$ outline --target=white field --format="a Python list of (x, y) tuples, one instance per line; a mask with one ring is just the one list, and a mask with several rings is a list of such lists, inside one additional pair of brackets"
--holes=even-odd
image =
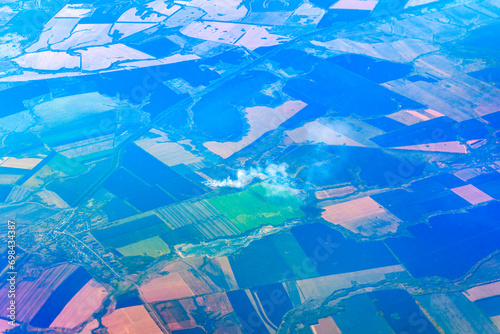
[(494, 316), (490, 318), (490, 319), (496, 327), (500, 330), (500, 315), (498, 316)]
[(297, 8), (286, 23), (286, 25), (317, 25), (323, 16), (327, 12), (321, 8), (316, 7), (309, 3), (304, 3), (299, 7)]
[(46, 23), (37, 41), (37, 42), (26, 48), (25, 52), (32, 52), (37, 51), (41, 49), (46, 48), (50, 45), (60, 42), (69, 37), (74, 28), (77, 26), (79, 20), (78, 18), (72, 19), (61, 19), (53, 18)]
[(113, 140), (114, 136), (114, 134), (107, 134), (109, 135), (98, 136), (83, 140), (62, 145), (55, 147), (54, 146), (54, 150), (58, 152), (62, 152), (70, 150), (75, 149), (94, 144), (111, 140)]
[(22, 177), (22, 175), (8, 174), (0, 174), (0, 184), (12, 184), (14, 183)]
[(196, 7), (189, 6), (185, 6), (166, 19), (161, 24), (169, 28), (179, 27), (188, 25), (191, 22), (200, 18), (206, 14), (204, 11)]
[(81, 54), (82, 60), (82, 70), (87, 71), (94, 71), (109, 68), (113, 63), (135, 60), (150, 60), (155, 58), (147, 54), (122, 44), (112, 44), (108, 46), (89, 47), (83, 50), (79, 50), (74, 52)]
[(0, 78), (0, 82), (21, 82), (32, 81), (57, 78), (64, 77), (80, 76), (85, 74), (81, 72), (70, 72), (48, 73), (40, 73), (32, 71), (25, 70), (22, 74), (9, 76), (2, 78)]
[(109, 34), (112, 24), (78, 24), (74, 29), (71, 34), (68, 38), (58, 43), (53, 44), (52, 47), (55, 50), (65, 50), (93, 46), (104, 45), (112, 42), (112, 38)]
[(352, 118), (319, 118), (318, 121), (319, 121), (327, 126), (332, 129), (362, 145), (362, 146), (375, 147), (377, 146), (368, 139), (380, 135), (385, 134), (385, 131), (371, 125), (362, 121)]
[(31, 191), (27, 188), (20, 186), (14, 186), (14, 187), (9, 194), (6, 200), (4, 201), (7, 203), (14, 203), (19, 202), (31, 195)]
[(318, 298), (322, 299), (332, 294), (334, 291), (351, 287), (356, 283), (360, 285), (365, 284), (369, 284), (381, 281), (385, 279), (387, 274), (398, 272), (404, 272), (404, 268), (400, 265), (393, 265), (395, 266), (390, 266), (354, 272), (326, 276), (296, 281), (301, 293), (300, 297), (302, 302), (303, 302), (311, 298)]
[(307, 142), (316, 143), (324, 143), (328, 145), (336, 145), (359, 146), (364, 146), (359, 143), (343, 135), (329, 127), (317, 121), (314, 121), (307, 123), (303, 126), (293, 130), (285, 131), (285, 134), (289, 136), (294, 142), (299, 143)]
[(153, 138), (155, 139), (146, 138), (135, 142), (137, 145), (156, 158), (164, 163), (169, 166), (175, 166), (180, 164), (184, 164), (186, 165), (201, 162), (202, 158), (195, 155), (188, 151), (184, 149), (184, 147), (174, 142), (162, 142), (160, 138)]
[(200, 8), (207, 13), (203, 18), (205, 20), (230, 21), (236, 21), (242, 19), (247, 14), (247, 10), (245, 6), (241, 5), (241, 0), (222, 0), (217, 1), (209, 0), (201, 0), (181, 1), (183, 0), (175, 2), (182, 4)]
[(334, 9), (344, 9), (365, 10), (369, 10), (369, 11), (373, 10), (378, 3), (378, 0), (339, 0), (329, 8)]
[(226, 142), (222, 143), (213, 141), (204, 144), (209, 150), (223, 158), (227, 158), (238, 151), (252, 143), (265, 133), (275, 129), (288, 119), (294, 115), (307, 105), (301, 101), (286, 101), (283, 105), (273, 108), (259, 106), (245, 109), (246, 117), (247, 121), (250, 126), (249, 132), (238, 142)]
[(500, 295), (500, 282), (495, 282), (493, 283), (487, 284), (474, 287), (465, 291), (464, 294), (469, 300), (474, 302), (474, 301), (494, 296)]
[(262, 25), (279, 26), (284, 24), (293, 13), (289, 11), (281, 11), (277, 12), (254, 12), (250, 13), (241, 21), (242, 23)]
[(157, 0), (146, 4), (147, 8), (148, 7), (152, 10), (166, 16), (170, 16), (180, 9), (181, 9), (181, 7), (177, 5), (173, 5), (167, 4), (167, 2), (163, 0)]
[(20, 158), (8, 157), (4, 157), (0, 159), (0, 167), (6, 167), (24, 169), (30, 170), (36, 166), (36, 165), (42, 161), (42, 159), (38, 158)]
[(479, 168), (467, 168), (469, 169), (464, 169), (459, 171), (453, 174), (464, 181), (466, 181), (472, 178), (481, 174), (481, 169)]
[(409, 62), (423, 54), (438, 50), (438, 48), (430, 43), (414, 38), (406, 38), (391, 42), (365, 43), (343, 38), (339, 38), (331, 41), (326, 42), (312, 41), (311, 43), (315, 45), (322, 46), (330, 50), (364, 55), (396, 62)]
[(487, 139), (477, 139), (473, 140), (470, 140), (465, 143), (470, 146), (472, 148), (477, 148), (482, 146), (486, 144), (487, 143)]
[(381, 85), (390, 90), (428, 106), (433, 110), (437, 111), (459, 122), (469, 119), (473, 117), (482, 116), (495, 112), (500, 104), (500, 91), (492, 85), (473, 78), (452, 68), (447, 67), (452, 65), (449, 61), (438, 56), (430, 56), (423, 59), (419, 59), (415, 62), (415, 66), (420, 67), (419, 71), (425, 71), (437, 76), (444, 78), (439, 81), (434, 83), (420, 82), (410, 82), (409, 80), (401, 79), (388, 82)]
[(42, 190), (36, 194), (44, 204), (51, 207), (62, 208), (68, 208), (69, 206), (66, 202), (55, 193), (51, 191), (47, 190)]
[(25, 37), (15, 33), (6, 33), (2, 35), (4, 36), (0, 36), (0, 54), (2, 59), (13, 58), (21, 54), (23, 49), (22, 43)]
[(423, 151), (435, 152), (456, 153), (461, 153), (463, 154), (468, 153), (466, 146), (457, 141), (449, 141), (451, 142), (446, 142), (434, 143), (415, 145), (399, 147), (392, 147), (392, 149), (410, 150)]
[(187, 36), (195, 38), (223, 43), (243, 46), (251, 50), (253, 50), (259, 47), (278, 45), (283, 41), (288, 39), (287, 37), (278, 35), (270, 34), (267, 29), (271, 27), (234, 23), (206, 21), (200, 22), (196, 21), (181, 29), (181, 33)]
[(139, 32), (150, 28), (156, 25), (156, 23), (114, 23), (110, 31), (110, 35), (113, 35), (117, 30), (122, 36), (119, 38), (124, 38)]
[(28, 110), (20, 112), (15, 114), (0, 118), (0, 133), (5, 133), (5, 134), (13, 132), (22, 132), (27, 130), (36, 123), (35, 119), (30, 115)]
[(437, 1), (439, 0), (409, 0), (406, 4), (404, 8), (413, 7), (427, 4), (432, 3)]
[(70, 159), (83, 156), (105, 151), (113, 149), (115, 146), (114, 138), (88, 145), (82, 146), (77, 147), (60, 152), (61, 154)]
[(341, 197), (354, 192), (358, 189), (352, 186), (344, 186), (346, 187), (328, 189), (324, 190), (320, 190), (315, 192), (315, 195), (317, 199), (323, 199), (335, 197)]
[(141, 13), (141, 15), (139, 15), (140, 11), (136, 8), (131, 8), (125, 12), (118, 18), (117, 22), (144, 22), (148, 23), (155, 22), (155, 23), (163, 21), (166, 17), (158, 13), (150, 13), (150, 15), (146, 14), (145, 15)]
[(90, 5), (82, 4), (67, 4), (53, 17), (75, 18), (80, 18), (87, 17), (91, 15), (93, 11), (93, 9)]
[(200, 57), (194, 54), (186, 55), (176, 54), (174, 55), (163, 58), (152, 60), (145, 60), (135, 61), (120, 63), (118, 66), (122, 68), (129, 69), (146, 67), (153, 66), (168, 64), (176, 63), (180, 62), (193, 60), (200, 59)]
[(450, 190), (454, 192), (461, 197), (466, 200), (473, 205), (493, 200), (493, 198), (474, 186), (470, 184), (467, 185), (451, 189)]
[(118, 105), (113, 99), (103, 96), (96, 92), (87, 93), (58, 98), (50, 101), (39, 104), (33, 107), (33, 111), (35, 115), (41, 118), (44, 122), (49, 123), (62, 124), (79, 118), (85, 116), (100, 113), (117, 107)]
[(24, 68), (30, 68), (38, 70), (49, 70), (53, 71), (60, 70), (64, 68), (69, 69), (80, 68), (80, 57), (72, 55), (67, 54), (66, 52), (48, 51), (40, 51), (42, 52), (31, 53), (27, 53), (11, 60), (15, 62), (21, 67)]
[(17, 11), (15, 11), (9, 6), (0, 6), (0, 25), (3, 26), (10, 21), (10, 19), (14, 17), (17, 13)]
[(387, 211), (386, 212), (378, 213), (370, 215), (344, 223), (341, 225), (352, 232), (361, 234), (365, 236), (371, 236), (376, 235), (380, 236), (396, 232), (400, 224), (401, 220), (391, 213)]

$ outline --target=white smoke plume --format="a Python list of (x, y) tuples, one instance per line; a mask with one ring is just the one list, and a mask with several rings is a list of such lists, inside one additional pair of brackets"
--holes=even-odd
[(229, 177), (223, 180), (206, 181), (205, 184), (211, 187), (222, 187), (243, 188), (247, 186), (256, 178), (266, 180), (266, 183), (277, 185), (289, 185), (289, 178), (286, 170), (288, 166), (285, 164), (271, 164), (264, 168), (259, 167), (246, 170), (241, 169), (237, 171), (236, 179), (232, 179)]

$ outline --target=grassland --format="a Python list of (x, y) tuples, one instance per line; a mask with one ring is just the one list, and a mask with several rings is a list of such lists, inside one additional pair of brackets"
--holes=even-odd
[(167, 244), (160, 238), (160, 237), (156, 236), (151, 238), (143, 240), (137, 242), (123, 247), (117, 248), (117, 251), (121, 253), (124, 256), (138, 256), (143, 255), (153, 257), (155, 258), (170, 253), (170, 250)]
[(289, 219), (302, 217), (305, 213), (299, 208), (302, 203), (300, 199), (288, 189), (276, 187), (276, 186), (258, 184), (251, 187), (244, 191), (238, 193), (220, 196), (209, 200), (212, 205), (236, 225), (235, 226), (242, 232), (256, 228), (263, 225), (279, 225)]

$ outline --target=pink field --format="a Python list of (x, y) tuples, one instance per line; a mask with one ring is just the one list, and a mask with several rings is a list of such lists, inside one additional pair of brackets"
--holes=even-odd
[(104, 287), (100, 284), (93, 280), (91, 280), (75, 295), (63, 309), (49, 327), (53, 327), (74, 328), (85, 321), (92, 316), (92, 314), (100, 308), (104, 299), (106, 298), (107, 293)]
[(147, 302), (152, 303), (150, 302), (173, 300), (189, 297), (194, 295), (193, 291), (190, 288), (185, 282), (179, 273), (173, 273), (167, 275), (156, 278), (152, 280), (146, 284), (141, 286), (140, 289), (143, 295)]
[(227, 293), (216, 293), (212, 294), (208, 294), (201, 297), (196, 298), (197, 304), (206, 306), (206, 311), (210, 313), (220, 313), (221, 315), (225, 315), (230, 313), (234, 311), (232, 306), (226, 294)]
[[(39, 270), (33, 271), (31, 274), (30, 280), (20, 280), (18, 283), (16, 293), (16, 303), (23, 306), (17, 310), (16, 318), (21, 321), (28, 321), (36, 314), (52, 293), (66, 278), (78, 268), (78, 266), (64, 264), (40, 272)], [(0, 291), (0, 306), (3, 310), (6, 308), (10, 300), (8, 299), (7, 286), (5, 285)]]
[(341, 331), (336, 324), (332, 317), (326, 317), (328, 318), (323, 318), (318, 320), (318, 324), (316, 325), (311, 325), (311, 329), (314, 334), (339, 334), (343, 333)]
[(0, 333), (4, 333), (9, 330), (10, 330), (15, 327), (18, 326), (17, 322), (15, 326), (13, 326), (9, 325), (8, 320), (0, 319)]
[(81, 334), (92, 334), (92, 331), (97, 328), (99, 327), (99, 323), (97, 319), (95, 319), (85, 325), (85, 327), (78, 333)]
[(454, 192), (458, 195), (466, 200), (473, 205), (493, 200), (494, 199), (474, 186), (470, 184), (467, 185), (451, 189)]
[(481, 174), (481, 169), (477, 168), (467, 168), (469, 169), (464, 169), (454, 173), (454, 175), (463, 180), (466, 181), (472, 178)]
[(340, 0), (334, 4), (329, 8), (334, 9), (347, 9), (366, 10), (370, 10), (370, 11), (374, 9), (378, 2), (378, 0)]
[(345, 202), (328, 206), (324, 208), (325, 210), (322, 214), (322, 218), (334, 224), (338, 224), (343, 225), (344, 223), (371, 215), (385, 212), (384, 208), (374, 200), (367, 196), (367, 197), (360, 198)]
[(474, 287), (465, 291), (464, 294), (469, 300), (474, 301), (498, 295), (500, 295), (500, 281), (493, 283)]
[(128, 307), (116, 310), (102, 318), (102, 324), (107, 327), (109, 334), (162, 334), (162, 332), (158, 326), (151, 317), (143, 305)]
[(424, 151), (436, 152), (455, 153), (461, 153), (463, 154), (468, 153), (466, 146), (457, 141), (449, 141), (451, 142), (446, 142), (434, 143), (424, 144), (409, 146), (397, 147), (393, 147), (393, 149), (409, 150)]

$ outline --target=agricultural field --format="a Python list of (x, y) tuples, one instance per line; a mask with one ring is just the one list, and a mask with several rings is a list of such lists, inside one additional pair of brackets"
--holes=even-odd
[(144, 306), (141, 305), (135, 306), (118, 309), (110, 314), (103, 317), (102, 322), (108, 329), (109, 333), (121, 333), (125, 329), (127, 333), (140, 334), (152, 333), (150, 334), (163, 333), (160, 329), (149, 315)]
[[(56, 289), (78, 269), (78, 267), (73, 265), (62, 265), (40, 272), (33, 272), (33, 274), (20, 281), (18, 287), (18, 302), (27, 306), (17, 314), (21, 321), (31, 321), (31, 319), (37, 315), (40, 310), (45, 304)], [(0, 303), (6, 308), (9, 302), (8, 297), (8, 287), (5, 283), (1, 289), (6, 292)], [(52, 317), (54, 318), (58, 315), (53, 313)], [(65, 298), (71, 298), (70, 295)], [(53, 322), (49, 318), (48, 321)]]
[(116, 250), (124, 256), (138, 256), (143, 255), (153, 257), (158, 257), (170, 253), (170, 250), (167, 244), (166, 244), (160, 237), (156, 236), (151, 238), (143, 240), (121, 247)]
[(221, 196), (213, 199), (209, 199), (208, 202), (224, 215), (242, 232), (256, 228), (265, 225), (276, 225), (284, 223), (286, 220), (303, 217), (304, 213), (300, 209), (301, 202), (300, 198), (288, 189), (271, 185), (267, 186), (257, 185), (239, 193)]
[[(268, 0), (21, 1), (5, 0), (0, 5), (0, 223), (5, 242), (0, 244), (0, 333), (336, 334), (393, 333), (500, 333), (500, 149), (500, 5), (498, 0)], [(15, 320), (7, 308), (16, 300)], [(15, 285), (15, 298), (8, 295)]]
[(462, 295), (458, 294), (430, 294), (415, 297), (416, 299), (429, 314), (432, 319), (437, 323), (440, 328), (446, 332), (453, 332), (459, 330), (463, 330), (471, 332), (481, 331), (485, 333), (497, 333), (498, 329), (493, 324), (484, 314)]

